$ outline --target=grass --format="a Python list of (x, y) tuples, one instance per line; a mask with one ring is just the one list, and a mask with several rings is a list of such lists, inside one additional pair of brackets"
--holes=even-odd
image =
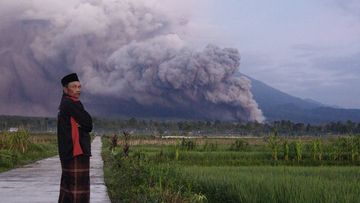
[[(327, 166), (335, 165), (333, 166), (350, 165), (348, 166), (360, 165), (360, 161), (352, 161), (347, 158), (349, 154), (344, 154), (345, 158), (341, 159), (333, 160), (330, 150), (331, 146), (324, 147), (324, 152), (322, 156), (322, 160), (314, 160), (310, 149), (311, 145), (309, 144), (303, 146), (302, 160), (297, 161), (294, 150), (290, 151), (289, 156), (289, 160), (284, 160), (283, 148), (279, 150), (278, 160), (273, 160), (271, 150), (265, 146), (251, 146), (245, 149), (238, 151), (229, 150), (231, 146), (221, 145), (215, 150), (204, 150), (203, 146), (199, 145), (193, 150), (183, 150), (179, 147), (172, 145), (144, 145), (132, 146), (132, 150), (140, 151), (147, 154), (149, 158), (155, 161), (173, 161), (175, 160), (182, 165), (193, 165), (216, 166), (241, 166), (264, 165), (277, 165), (300, 166), (322, 166), (329, 165)], [(178, 158), (176, 159), (176, 151), (178, 151)]]
[(113, 203), (120, 202), (189, 202), (194, 196), (183, 187), (181, 174), (170, 164), (157, 164), (148, 159), (146, 154), (138, 151), (133, 152), (127, 157), (123, 156), (121, 148), (112, 151), (108, 150), (110, 145), (108, 139), (103, 139), (102, 155), (104, 162), (104, 176), (110, 198)]
[[(316, 138), (311, 139), (307, 137), (304, 141), (299, 139), (293, 140), (289, 143), (302, 142), (302, 160), (296, 160), (295, 148), (289, 146), (289, 161), (284, 160), (284, 149), (280, 145), (278, 153), (278, 160), (273, 160), (271, 148), (260, 137), (249, 141), (235, 143), (237, 139), (228, 139), (224, 141), (207, 139), (192, 139), (195, 143), (182, 142), (181, 140), (167, 140), (163, 141), (159, 139), (140, 141), (133, 142), (130, 148), (130, 159), (121, 159), (121, 146), (116, 148), (113, 154), (106, 148), (103, 152), (103, 156), (110, 160), (105, 163), (105, 180), (111, 195), (112, 202), (296, 202), (360, 202), (360, 185), (358, 181), (360, 177), (360, 160), (350, 160), (349, 148), (333, 138), (326, 140), (322, 140), (322, 160), (315, 160), (312, 151), (312, 143)], [(344, 148), (337, 152), (340, 158), (333, 160), (334, 146)], [(142, 199), (135, 199), (141, 195)], [(120, 140), (119, 144), (123, 144)]]
[(0, 149), (0, 172), (6, 171), (20, 166), (28, 164), (41, 159), (56, 155), (58, 153), (57, 146), (56, 136), (48, 134), (29, 134), (27, 148), (25, 152), (14, 150), (4, 146)]
[(188, 181), (192, 183), (194, 192), (202, 192), (210, 202), (307, 202), (360, 202), (360, 196), (358, 196), (360, 189), (358, 182), (360, 175), (360, 169), (357, 167), (291, 167), (285, 166), (279, 167), (265, 166), (225, 167), (186, 166), (182, 169), (185, 177), (188, 177)]

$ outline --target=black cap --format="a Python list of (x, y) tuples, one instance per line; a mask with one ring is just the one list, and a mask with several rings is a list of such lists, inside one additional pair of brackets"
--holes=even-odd
[(64, 76), (61, 80), (61, 82), (63, 86), (64, 87), (70, 83), (71, 82), (75, 81), (79, 81), (78, 77), (76, 73), (71, 73), (71, 74)]

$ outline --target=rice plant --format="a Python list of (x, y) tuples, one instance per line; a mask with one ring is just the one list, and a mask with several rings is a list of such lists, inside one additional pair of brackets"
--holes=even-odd
[(184, 174), (193, 184), (193, 192), (202, 192), (207, 198), (207, 202), (265, 202), (269, 203), (276, 202), (292, 202), (296, 203), (313, 202), (360, 202), (360, 186), (358, 182), (360, 171), (358, 167), (298, 167), (266, 166), (251, 166), (229, 167), (225, 166), (215, 167), (193, 166), (183, 167)]
[(302, 149), (303, 145), (301, 141), (299, 140), (295, 142), (295, 147), (296, 159), (299, 163), (300, 160), (302, 160)]
[(287, 139), (285, 139), (283, 143), (284, 158), (285, 161), (288, 161), (289, 159), (289, 144)]
[(268, 145), (271, 149), (272, 153), (272, 156), (273, 160), (277, 161), (278, 159), (278, 152), (280, 144), (280, 140), (278, 134), (278, 133), (275, 129), (274, 132), (268, 137), (267, 141)]

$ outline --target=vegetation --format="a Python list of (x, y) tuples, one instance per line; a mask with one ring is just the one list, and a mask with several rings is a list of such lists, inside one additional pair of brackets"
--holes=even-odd
[(105, 180), (108, 188), (108, 192), (112, 202), (193, 202), (203, 202), (201, 194), (192, 194), (190, 189), (183, 187), (184, 183), (180, 173), (170, 164), (161, 164), (159, 165), (149, 160), (147, 155), (139, 151), (135, 151), (129, 157), (122, 151), (120, 147), (116, 151), (111, 152), (109, 147), (110, 143), (108, 139), (103, 139), (103, 149), (102, 154), (105, 166), (104, 171)]
[(26, 130), (21, 130), (17, 132), (7, 132), (0, 134), (0, 171), (4, 171), (22, 165), (27, 164), (40, 159), (51, 156), (56, 155), (57, 152), (56, 137), (55, 135), (47, 134), (29, 134)]
[[(168, 135), (207, 135), (211, 136), (216, 135), (241, 135), (266, 136), (274, 130), (272, 129), (277, 129), (279, 136), (302, 136), (304, 135), (319, 136), (355, 134), (360, 134), (360, 123), (350, 121), (344, 122), (331, 122), (323, 124), (301, 123), (295, 123), (287, 120), (273, 121), (268, 123), (246, 122), (227, 122), (218, 120), (200, 121), (168, 121), (130, 118), (128, 119), (110, 119), (93, 117), (95, 133), (101, 134), (106, 133), (119, 133), (121, 129), (139, 134)], [(21, 127), (30, 132), (56, 132), (56, 118), (40, 117), (3, 116), (0, 116), (0, 131), (6, 131), (12, 127)]]
[(207, 198), (208, 202), (296, 202), (300, 203), (309, 202), (359, 202), (360, 185), (357, 183), (360, 176), (360, 170), (355, 167), (292, 167), (252, 166), (222, 166), (218, 167), (208, 166), (185, 166), (183, 170), (184, 177), (189, 177), (188, 180), (191, 184), (194, 192), (202, 192)]
[(191, 150), (194, 150), (196, 147), (196, 143), (192, 140), (183, 138), (181, 142), (181, 144), (180, 148), (184, 150), (189, 150), (187, 151)]
[(279, 137), (277, 131), (273, 131), (275, 132), (271, 135), (269, 137), (267, 140), (268, 140), (268, 144), (271, 149), (272, 152), (272, 156), (273, 160), (278, 160), (278, 153), (280, 145), (280, 142)]
[(242, 139), (236, 139), (234, 143), (231, 144), (230, 149), (230, 150), (235, 151), (239, 151), (246, 150), (248, 147), (249, 143), (245, 141)]
[[(270, 202), (359, 202), (360, 185), (356, 182), (360, 176), (360, 169), (356, 166), (360, 164), (359, 150), (360, 136), (349, 136), (325, 138), (307, 137), (285, 138), (278, 135), (275, 132), (264, 138), (220, 139), (203, 138), (181, 139), (174, 139), (144, 138), (142, 143), (139, 137), (133, 137), (126, 141), (130, 144), (129, 157), (122, 156), (120, 145), (113, 154), (108, 150), (102, 151), (105, 158), (105, 178), (113, 202)], [(110, 138), (105, 138), (103, 143), (110, 142)], [(119, 143), (123, 143), (120, 139)]]

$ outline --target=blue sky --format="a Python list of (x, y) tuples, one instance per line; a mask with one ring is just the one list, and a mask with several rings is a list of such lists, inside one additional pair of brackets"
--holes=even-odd
[(290, 94), (303, 98), (310, 98), (326, 104), (350, 108), (360, 108), (360, 1), (352, 0), (306, 0), (300, 1), (278, 0), (269, 1), (261, 0), (227, 0), (223, 1), (213, 0), (198, 0), (196, 3), (192, 2), (189, 27), (191, 31), (187, 36), (187, 40), (194, 46), (202, 47), (209, 43), (217, 44), (221, 46), (238, 48), (241, 54), (241, 62), (240, 71), (252, 77)]

